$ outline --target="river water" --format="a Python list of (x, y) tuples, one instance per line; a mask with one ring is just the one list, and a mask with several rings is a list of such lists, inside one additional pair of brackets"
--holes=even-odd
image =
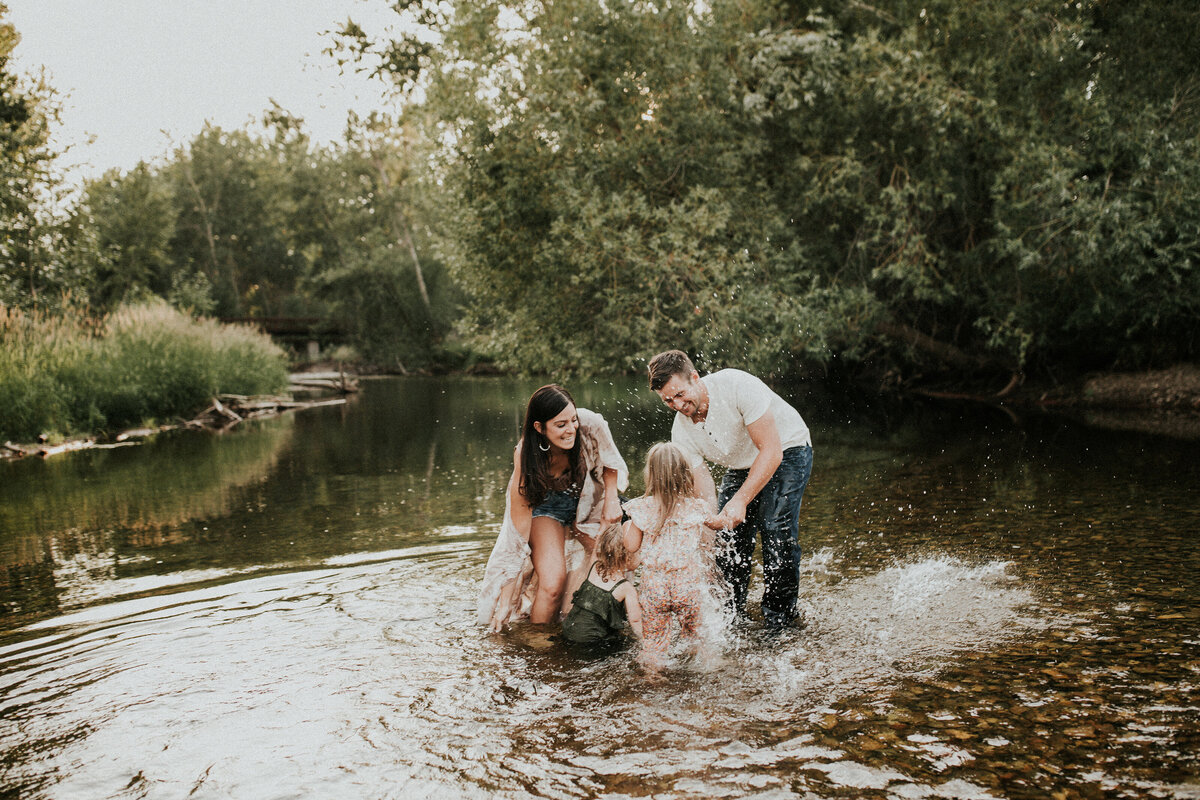
[[(28, 798), (785, 798), (1200, 798), (1200, 465), (1194, 442), (1107, 430), (1049, 417), (1018, 418), (992, 408), (871, 403), (799, 388), (793, 397), (815, 433), (815, 467), (802, 514), (804, 628), (768, 640), (755, 623), (711, 636), (699, 657), (678, 660), (658, 682), (639, 672), (628, 653), (581, 663), (529, 625), (489, 636), (474, 623), (476, 588), (503, 510), (503, 490), (530, 380), (454, 378), (369, 380), (353, 400), (215, 434), (180, 432), (140, 446), (0, 464), (0, 796)], [(636, 476), (649, 445), (669, 434), (669, 415), (638, 380), (572, 385), (577, 401), (604, 414)]]

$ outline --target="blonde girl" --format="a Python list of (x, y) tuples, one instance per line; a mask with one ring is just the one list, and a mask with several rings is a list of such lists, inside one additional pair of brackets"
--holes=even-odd
[(643, 572), (640, 590), (643, 624), (643, 643), (640, 661), (653, 669), (663, 664), (668, 651), (672, 621), (679, 623), (681, 639), (697, 638), (703, 594), (707, 586), (714, 534), (703, 522), (711, 513), (710, 505), (695, 496), (692, 471), (683, 454), (674, 444), (664, 442), (654, 445), (649, 451), (645, 468), (645, 494), (624, 504), (630, 519), (625, 525), (623, 541), (630, 554), (640, 553)]

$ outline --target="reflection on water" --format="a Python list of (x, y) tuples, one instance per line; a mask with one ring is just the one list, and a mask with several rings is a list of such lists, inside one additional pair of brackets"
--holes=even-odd
[[(580, 664), (530, 625), (493, 637), (473, 625), (476, 584), (496, 530), (522, 404), (536, 381), (457, 379), (372, 381), (349, 407), (311, 410), (231, 437), (187, 436), (107, 454), (141, 456), (99, 468), (82, 453), (43, 463), (1, 465), (8, 630), (0, 640), (0, 794), (28, 797), (888, 797), (893, 798), (1200, 797), (1200, 506), (1193, 496), (1200, 468), (1184, 443), (1093, 430), (1070, 423), (933, 407), (857, 409), (814, 392), (798, 401), (816, 436), (817, 461), (803, 511), (802, 629), (767, 640), (756, 623), (730, 631), (700, 659), (681, 660), (661, 683), (646, 679), (625, 655)], [(581, 403), (604, 412), (635, 473), (650, 443), (666, 435), (669, 419), (637, 381), (571, 386)], [(48, 568), (22, 584), (27, 555)], [(92, 589), (72, 592), (72, 563)]]
[(222, 436), (168, 435), (146, 446), (81, 452), (69, 458), (33, 459), (0, 467), (5, 473), (0, 486), (0, 561), (4, 568), (2, 590), (7, 611), (18, 614), (51, 611), (143, 588), (179, 584), (179, 574), (164, 576), (160, 560), (149, 554), (188, 546), (190, 526), (227, 513), (271, 473), (292, 432), (292, 416)]

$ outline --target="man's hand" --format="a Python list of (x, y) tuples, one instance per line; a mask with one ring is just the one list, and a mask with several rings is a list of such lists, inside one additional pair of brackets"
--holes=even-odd
[(718, 516), (724, 520), (726, 529), (733, 529), (740, 525), (745, 521), (747, 513), (746, 503), (735, 494), (725, 505)]
[(747, 431), (758, 451), (740, 488), (724, 505), (717, 517), (722, 524), (721, 529), (733, 530), (744, 522), (747, 515), (747, 504), (755, 498), (769, 481), (782, 460), (782, 448), (772, 414), (768, 410), (758, 419), (747, 426)]

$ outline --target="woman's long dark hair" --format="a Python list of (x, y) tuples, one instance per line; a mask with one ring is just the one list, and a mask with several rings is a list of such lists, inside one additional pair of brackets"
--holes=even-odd
[[(536, 390), (529, 399), (522, 430), (521, 443), (521, 477), (520, 490), (532, 508), (538, 506), (555, 486), (550, 470), (549, 452), (541, 448), (549, 446), (546, 437), (534, 428), (534, 423), (541, 423), (544, 429), (547, 422), (560, 414), (568, 404), (574, 405), (574, 400), (567, 390), (556, 384), (548, 384)], [(573, 485), (578, 488), (582, 483), (584, 468), (581, 452), (582, 429), (580, 430), (568, 455), (570, 464), (569, 475)]]

